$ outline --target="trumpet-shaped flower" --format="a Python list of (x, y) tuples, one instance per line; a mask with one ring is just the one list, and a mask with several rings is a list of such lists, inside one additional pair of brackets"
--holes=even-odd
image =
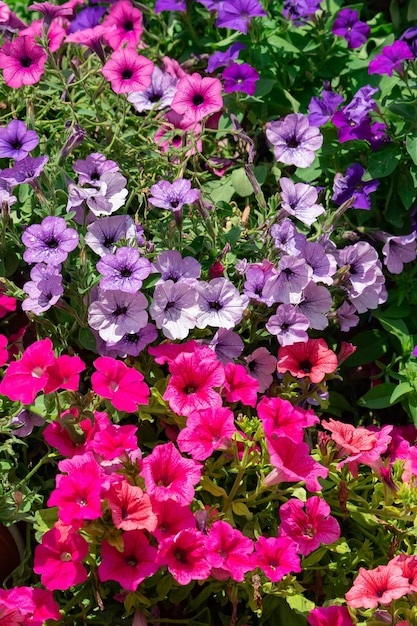
[(121, 411), (135, 412), (139, 405), (148, 404), (149, 400), (149, 388), (143, 380), (143, 375), (135, 369), (129, 367), (122, 362), (112, 358), (103, 356), (94, 361), (94, 365), (97, 371), (93, 374), (91, 378), (93, 390), (102, 397), (109, 399), (115, 408)]
[(187, 419), (186, 426), (179, 434), (177, 438), (177, 444), (182, 452), (188, 452), (194, 460), (205, 460), (212, 454), (214, 450), (227, 448), (230, 444), (231, 438), (236, 431), (233, 412), (228, 407), (221, 407), (217, 408), (209, 408), (201, 411), (197, 411), (190, 414)]
[(117, 582), (127, 591), (136, 591), (139, 584), (148, 577), (153, 576), (160, 566), (156, 563), (157, 549), (150, 545), (149, 541), (144, 532), (137, 530), (125, 531), (122, 536), (123, 550), (121, 551), (106, 541), (103, 541), (101, 550), (102, 560), (98, 568), (99, 579), (103, 582), (113, 580)]

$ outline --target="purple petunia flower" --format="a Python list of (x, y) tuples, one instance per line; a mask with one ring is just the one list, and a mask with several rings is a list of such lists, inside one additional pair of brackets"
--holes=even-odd
[(320, 7), (320, 0), (285, 0), (282, 13), (287, 20), (291, 20), (294, 26), (298, 27), (304, 25), (306, 21), (311, 19)]
[(309, 112), (308, 119), (310, 124), (318, 127), (324, 125), (329, 121), (336, 111), (338, 107), (344, 100), (343, 96), (331, 90), (324, 89), (321, 94), (320, 98), (315, 96), (311, 99), (308, 110)]
[(23, 254), (23, 259), (28, 263), (44, 263), (56, 266), (65, 261), (69, 253), (77, 247), (79, 239), (78, 233), (73, 229), (68, 227), (64, 218), (52, 216), (48, 216), (39, 224), (34, 224), (28, 227), (22, 234), (22, 241), (27, 249)]
[(272, 144), (275, 157), (277, 161), (303, 168), (308, 167), (313, 163), (315, 156), (315, 151), (319, 149), (323, 142), (323, 137), (318, 128), (309, 124), (308, 117), (302, 114), (289, 114), (284, 119), (269, 123), (266, 132), (267, 139)]
[(188, 257), (182, 258), (181, 254), (175, 250), (169, 250), (159, 254), (153, 265), (154, 271), (160, 273), (161, 277), (158, 282), (159, 283), (171, 280), (174, 282), (183, 281), (193, 283), (200, 277), (201, 271), (201, 264), (193, 257)]
[(153, 323), (148, 323), (148, 324), (134, 333), (127, 333), (118, 341), (114, 343), (108, 341), (106, 345), (108, 349), (115, 352), (117, 356), (124, 358), (127, 356), (132, 356), (137, 357), (145, 347), (157, 339), (159, 333)]
[(354, 208), (367, 210), (371, 210), (371, 204), (370, 193), (376, 190), (379, 185), (379, 181), (375, 179), (368, 181), (362, 181), (365, 170), (360, 164), (356, 163), (347, 169), (345, 177), (340, 172), (335, 175), (333, 186), (333, 194), (332, 199), (336, 204), (340, 205), (352, 198), (354, 199), (352, 206)]
[(368, 39), (370, 32), (370, 28), (368, 24), (359, 20), (359, 13), (356, 9), (345, 8), (338, 13), (332, 28), (333, 35), (344, 37), (348, 44), (348, 48), (354, 49), (363, 45)]
[(199, 305), (200, 309), (196, 323), (197, 328), (203, 329), (208, 326), (229, 329), (234, 328), (241, 320), (249, 302), (249, 298), (245, 294), (241, 295), (238, 290), (227, 278), (220, 277), (214, 279), (207, 283), (203, 282), (197, 284), (197, 289), (200, 295)]
[(374, 58), (369, 64), (368, 71), (369, 74), (378, 74), (380, 75), (387, 74), (392, 77), (394, 70), (400, 74), (403, 72), (403, 62), (406, 60), (412, 60), (414, 57), (412, 52), (406, 42), (402, 41), (396, 41), (390, 46), (384, 47), (381, 53)]
[(404, 41), (408, 45), (415, 58), (417, 55), (417, 26), (414, 26), (407, 29), (400, 37), (400, 41)]
[(61, 266), (46, 265), (42, 263), (39, 263), (32, 268), (30, 275), (31, 281), (26, 282), (23, 286), (23, 290), (30, 296), (22, 302), (22, 310), (26, 311), (30, 311), (38, 315), (46, 311), (52, 306), (57, 303), (64, 291), (62, 283), (62, 277), (60, 273)]
[(85, 242), (97, 255), (104, 256), (115, 251), (115, 244), (123, 239), (129, 242), (134, 242), (136, 238), (136, 228), (133, 219), (127, 215), (116, 215), (98, 219), (87, 227), (87, 233), (85, 236)]
[(157, 0), (155, 4), (154, 12), (159, 13), (163, 11), (186, 11), (186, 4), (185, 0)]
[(237, 30), (245, 34), (246, 34), (251, 19), (256, 16), (264, 17), (266, 14), (258, 0), (227, 0), (221, 2), (218, 8), (218, 17), (216, 22), (216, 26), (221, 27), (228, 28), (232, 30)]
[(13, 187), (19, 184), (27, 183), (31, 183), (39, 177), (43, 170), (45, 165), (48, 161), (48, 156), (33, 157), (27, 156), (14, 164), (12, 168), (8, 168), (1, 171), (1, 177), (7, 180), (12, 187)]
[(35, 148), (39, 142), (38, 134), (32, 130), (27, 130), (25, 123), (19, 120), (13, 120), (4, 128), (0, 128), (0, 158), (9, 158), (20, 161), (27, 156), (29, 152)]
[(293, 183), (291, 179), (283, 177), (280, 180), (281, 190), (281, 208), (307, 225), (311, 226), (319, 215), (324, 214), (325, 210), (321, 205), (316, 204), (318, 196), (317, 190), (313, 186), (303, 183)]
[(297, 258), (287, 255), (281, 258), (278, 265), (278, 273), (267, 281), (262, 293), (263, 297), (268, 298), (272, 298), (274, 302), (289, 304), (296, 304), (300, 302), (303, 290), (311, 280), (313, 271), (303, 258)]
[(261, 347), (254, 350), (254, 352), (245, 357), (246, 364), (251, 377), (258, 381), (259, 387), (259, 393), (264, 393), (269, 388), (273, 381), (273, 377), (272, 375), (276, 370), (277, 364), (277, 360), (265, 347)]
[(32, 432), (35, 426), (41, 426), (45, 423), (45, 419), (40, 415), (33, 413), (26, 409), (22, 409), (20, 412), (11, 419), (10, 424), (13, 428), (13, 435), (20, 437), (25, 437), (29, 436)]
[(230, 362), (232, 362), (239, 357), (243, 350), (244, 344), (241, 338), (237, 333), (230, 329), (219, 328), (211, 340), (207, 342), (207, 345), (215, 352), (218, 359), (225, 365)]
[(136, 293), (142, 286), (143, 281), (148, 277), (151, 271), (151, 264), (149, 260), (145, 258), (141, 258), (137, 248), (129, 247), (121, 247), (116, 250), (115, 254), (108, 254), (102, 257), (96, 266), (97, 270), (105, 277), (100, 281), (100, 288), (102, 291), (113, 290), (117, 290), (128, 293)]
[(99, 24), (100, 20), (106, 12), (108, 7), (98, 6), (94, 7), (87, 7), (81, 10), (71, 22), (69, 28), (68, 32), (69, 34), (93, 28)]
[(351, 304), (346, 301), (335, 311), (337, 321), (339, 325), (342, 332), (348, 332), (352, 328), (356, 326), (359, 322), (359, 318), (356, 314), (356, 308)]
[(317, 285), (314, 281), (310, 281), (303, 291), (302, 297), (297, 306), (297, 311), (303, 314), (308, 320), (310, 328), (317, 330), (322, 330), (328, 326), (328, 320), (324, 313), (328, 313), (333, 303), (331, 294), (327, 288), (321, 285)]
[(207, 72), (211, 73), (220, 67), (229, 66), (233, 61), (237, 59), (241, 50), (246, 48), (246, 46), (239, 42), (235, 42), (224, 52), (219, 51), (214, 53), (209, 57), (207, 67)]
[(99, 185), (98, 191), (86, 200), (87, 205), (95, 216), (107, 215), (111, 214), (118, 210), (125, 202), (128, 191), (125, 186), (127, 181), (125, 177), (118, 172), (106, 171), (100, 177), (98, 181)]
[(338, 263), (339, 267), (344, 269), (344, 278), (342, 286), (347, 292), (349, 299), (354, 306), (358, 313), (363, 313), (369, 309), (377, 308), (378, 305), (386, 301), (387, 297), (387, 293), (385, 287), (385, 279), (382, 271), (382, 267), (376, 251), (368, 242), (361, 241), (338, 251)]
[(301, 252), (304, 258), (313, 270), (311, 280), (315, 282), (322, 282), (329, 285), (333, 284), (333, 276), (337, 269), (337, 264), (334, 256), (330, 254), (326, 254), (324, 247), (320, 243), (307, 241)]
[(133, 294), (117, 291), (100, 292), (100, 299), (92, 302), (88, 310), (88, 324), (95, 330), (97, 330), (100, 336), (104, 341), (114, 343), (122, 339), (126, 334), (138, 332), (141, 328), (145, 327), (148, 322), (148, 315), (146, 310), (148, 303), (146, 297), (140, 292)]
[(260, 78), (257, 71), (247, 63), (239, 64), (233, 62), (223, 71), (222, 76), (224, 80), (224, 89), (226, 94), (234, 91), (243, 92), (249, 95), (254, 95), (256, 88), (255, 82)]
[(133, 104), (134, 108), (139, 112), (155, 109), (159, 110), (170, 106), (176, 91), (178, 79), (167, 72), (163, 72), (158, 66), (155, 66), (151, 78), (151, 85), (144, 91), (133, 92), (128, 95), (128, 101)]
[(72, 166), (74, 171), (79, 175), (78, 180), (80, 185), (88, 185), (99, 186), (101, 180), (101, 176), (106, 172), (119, 172), (119, 167), (117, 163), (111, 160), (107, 160), (103, 154), (99, 153), (93, 153), (88, 155), (85, 160), (76, 160)]
[(153, 297), (153, 301), (149, 309), (151, 317), (155, 321), (157, 328), (161, 329), (164, 335), (168, 338), (173, 340), (178, 339), (184, 339), (195, 326), (199, 315), (199, 308), (198, 303), (199, 295), (194, 286), (184, 282), (179, 282), (175, 283), (171, 280), (156, 285)]
[(415, 231), (407, 235), (394, 236), (382, 231), (377, 231), (374, 235), (376, 238), (384, 242), (382, 250), (384, 257), (384, 263), (388, 269), (393, 274), (400, 274), (403, 270), (403, 264), (411, 262), (416, 259), (416, 242), (417, 232)]
[(309, 339), (307, 332), (309, 325), (308, 319), (291, 304), (282, 304), (278, 306), (275, 315), (272, 315), (266, 324), (266, 328), (270, 334), (275, 335), (278, 341), (281, 346), (287, 346), (299, 342), (305, 342)]
[(152, 195), (148, 200), (149, 203), (157, 207), (166, 209), (175, 212), (180, 211), (185, 204), (191, 204), (197, 201), (200, 196), (199, 190), (191, 188), (191, 182), (186, 179), (177, 179), (172, 184), (165, 180), (163, 180), (151, 187), (150, 191)]
[(264, 302), (268, 307), (272, 305), (274, 301), (273, 298), (267, 298), (262, 295), (265, 284), (269, 278), (277, 275), (277, 271), (273, 263), (265, 259), (260, 263), (256, 263), (248, 264), (246, 268), (246, 279), (243, 287), (245, 295), (258, 302)]
[(298, 255), (306, 243), (306, 236), (303, 234), (298, 232), (293, 222), (288, 218), (284, 218), (281, 222), (272, 226), (270, 232), (271, 236), (274, 240), (274, 244), (277, 249), (291, 255)]

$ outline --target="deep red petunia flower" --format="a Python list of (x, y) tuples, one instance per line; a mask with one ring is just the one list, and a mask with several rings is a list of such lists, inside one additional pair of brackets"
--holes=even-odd
[(278, 352), (278, 360), (277, 369), (279, 373), (284, 373), (288, 371), (294, 376), (298, 378), (308, 377), (312, 383), (317, 383), (322, 381), (326, 374), (334, 372), (338, 366), (337, 357), (335, 353), (329, 349), (326, 343), (323, 339), (310, 339), (306, 342), (298, 342), (288, 346), (281, 347)]

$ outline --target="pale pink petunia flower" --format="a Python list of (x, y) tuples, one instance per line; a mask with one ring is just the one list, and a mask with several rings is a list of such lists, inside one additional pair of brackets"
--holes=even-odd
[(376, 608), (379, 604), (386, 605), (390, 604), (394, 600), (399, 599), (410, 592), (410, 583), (404, 576), (401, 567), (397, 564), (391, 561), (386, 565), (379, 566), (372, 570), (367, 570), (361, 567), (351, 589), (347, 592), (345, 596), (347, 604), (355, 608)]
[(153, 576), (160, 566), (156, 563), (157, 549), (150, 545), (149, 541), (144, 532), (137, 530), (125, 531), (122, 536), (123, 546), (123, 550), (119, 551), (116, 547), (104, 540), (102, 544), (101, 554), (102, 560), (98, 568), (99, 579), (103, 582), (113, 580), (117, 582), (127, 591), (136, 591), (139, 584), (148, 577)]
[(255, 545), (255, 553), (253, 556), (253, 565), (259, 567), (272, 582), (278, 582), (287, 574), (292, 573), (297, 573), (301, 571), (300, 557), (297, 554), (297, 545), (288, 537), (281, 537), (277, 538), (260, 536)]
[(194, 486), (199, 482), (202, 470), (202, 466), (193, 460), (184, 458), (175, 447), (173, 443), (156, 445), (152, 453), (146, 457), (143, 461), (142, 475), (145, 481), (146, 489), (147, 493), (154, 499), (160, 502), (168, 501), (172, 500), (181, 505), (186, 505), (190, 504), (194, 496)]
[(155, 65), (150, 60), (143, 56), (138, 55), (134, 49), (128, 48), (123, 48), (115, 51), (110, 58), (105, 64), (101, 70), (105, 78), (109, 81), (114, 92), (118, 94), (142, 91), (146, 90), (151, 83), (151, 76)]
[(211, 568), (206, 559), (205, 535), (200, 531), (193, 529), (184, 529), (174, 536), (166, 538), (159, 546), (157, 562), (160, 566), (166, 565), (173, 578), (181, 585), (187, 585), (193, 580), (204, 580), (209, 577)]
[(303, 442), (297, 443), (287, 437), (267, 438), (267, 445), (271, 460), (274, 469), (268, 474), (264, 480), (264, 484), (269, 486), (283, 482), (295, 482), (304, 481), (307, 489), (314, 492), (321, 491), (322, 488), (318, 480), (319, 477), (326, 478), (328, 474), (328, 469), (317, 462), (310, 455), (309, 446)]
[(244, 536), (240, 530), (232, 528), (226, 521), (215, 521), (212, 526), (207, 536), (205, 557), (212, 568), (211, 575), (218, 580), (227, 580), (229, 577), (238, 582), (242, 582), (244, 578), (245, 573), (254, 568), (250, 557), (254, 547), (251, 539)]
[(194, 460), (206, 460), (215, 450), (228, 448), (231, 444), (231, 439), (236, 430), (233, 411), (226, 407), (213, 407), (201, 411), (197, 411), (190, 414), (187, 419), (186, 426), (179, 434), (177, 438), (177, 444), (182, 452), (188, 452)]
[(137, 410), (138, 405), (148, 404), (149, 400), (149, 388), (143, 380), (143, 375), (135, 369), (129, 367), (122, 362), (110, 357), (100, 357), (93, 362), (97, 372), (92, 374), (91, 381), (94, 392), (104, 398), (108, 398), (116, 409), (123, 411), (133, 412)]
[(179, 114), (183, 114), (186, 120), (194, 123), (198, 123), (204, 118), (211, 114), (221, 110), (223, 104), (223, 100), (221, 95), (222, 89), (222, 85), (220, 80), (216, 78), (202, 77), (197, 72), (180, 79), (177, 85), (177, 90), (171, 104), (172, 110)]
[(281, 523), (279, 527), (279, 536), (288, 536), (298, 545), (297, 552), (306, 556), (316, 549), (322, 544), (329, 545), (335, 542), (340, 536), (340, 527), (336, 519), (330, 515), (330, 506), (318, 496), (312, 496), (305, 503), (298, 499), (292, 498), (281, 506), (279, 512)]

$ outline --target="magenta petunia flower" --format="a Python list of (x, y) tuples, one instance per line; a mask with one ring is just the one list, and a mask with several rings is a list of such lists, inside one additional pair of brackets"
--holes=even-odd
[(177, 90), (171, 104), (172, 110), (179, 114), (183, 114), (185, 119), (191, 123), (196, 123), (211, 114), (221, 110), (223, 103), (221, 94), (222, 90), (222, 84), (217, 78), (201, 77), (197, 72), (180, 79), (177, 85)]
[(171, 500), (168, 502), (159, 502), (152, 499), (152, 511), (156, 514), (158, 522), (156, 527), (152, 533), (157, 539), (160, 544), (165, 538), (176, 535), (180, 530), (187, 529), (195, 529), (196, 525), (196, 520), (189, 506), (181, 506)]
[(260, 568), (269, 579), (273, 582), (278, 582), (286, 575), (292, 572), (297, 573), (301, 571), (301, 565), (299, 557), (296, 550), (297, 546), (289, 537), (281, 537), (277, 538), (260, 536), (255, 543), (255, 552), (253, 555), (253, 565)]
[(149, 404), (149, 388), (143, 380), (143, 375), (135, 369), (129, 367), (122, 362), (110, 357), (100, 357), (93, 362), (97, 371), (91, 376), (92, 387), (95, 393), (110, 400), (114, 407), (120, 411), (135, 412), (139, 405)]
[(312, 610), (307, 617), (307, 620), (310, 626), (354, 626), (354, 623), (346, 606), (329, 606), (327, 607), (318, 607)]
[(262, 423), (267, 438), (273, 438), (285, 436), (297, 443), (302, 443), (305, 433), (304, 429), (319, 423), (319, 418), (315, 416), (313, 410), (307, 410), (297, 406), (293, 406), (289, 401), (278, 397), (269, 397), (262, 397), (257, 406), (258, 415)]
[(403, 62), (407, 60), (413, 60), (414, 56), (409, 47), (404, 41), (395, 41), (392, 45), (384, 47), (381, 53), (374, 58), (369, 64), (368, 71), (369, 74), (378, 74), (380, 75), (387, 74), (392, 77), (394, 71), (395, 71), (401, 74), (403, 71)]
[(347, 592), (345, 596), (347, 604), (355, 608), (376, 608), (378, 604), (387, 605), (393, 601), (402, 597), (410, 592), (410, 584), (407, 578), (403, 574), (401, 567), (398, 564), (391, 561), (386, 566), (382, 565), (370, 570), (366, 570), (361, 567), (351, 589)]
[(87, 580), (87, 571), (81, 561), (87, 557), (88, 551), (88, 542), (71, 527), (58, 524), (43, 535), (41, 545), (36, 546), (34, 558), (34, 571), (41, 576), (41, 583), (49, 590), (65, 590)]
[[(65, 38), (65, 43), (74, 43), (79, 45), (83, 45), (93, 50), (99, 57), (103, 64), (105, 63), (105, 55), (102, 42), (105, 34), (108, 34), (108, 30), (102, 23), (91, 28), (87, 28), (83, 30), (72, 32)], [(105, 8), (103, 7), (89, 7), (95, 10)]]
[(225, 93), (238, 92), (243, 92), (249, 95), (254, 95), (256, 88), (256, 82), (260, 77), (257, 71), (247, 63), (240, 64), (232, 62), (229, 66), (224, 69), (222, 73), (222, 77), (224, 81), (224, 87)]
[(110, 423), (105, 427), (100, 428), (94, 435), (85, 448), (93, 452), (97, 461), (111, 461), (127, 454), (137, 452), (138, 448), (138, 444), (136, 435), (137, 427), (133, 425), (119, 425)]
[[(18, 607), (21, 619), (16, 622), (11, 620), (6, 622), (2, 613), (0, 613), (0, 623), (9, 626), (15, 626), (15, 624), (29, 624), (32, 626), (42, 626), (46, 620), (60, 621), (61, 617), (58, 604), (55, 600), (51, 591), (34, 587), (18, 586), (7, 591), (7, 604), (13, 606)], [(3, 603), (4, 597), (0, 595), (0, 600), (1, 608), (3, 611)]]
[(223, 391), (226, 401), (231, 403), (240, 401), (243, 405), (255, 407), (258, 395), (259, 387), (258, 381), (248, 373), (242, 365), (230, 362), (225, 365), (225, 379)]
[(309, 167), (313, 162), (315, 157), (315, 153), (321, 146), (323, 142), (323, 137), (317, 127), (313, 126), (309, 123), (308, 117), (302, 114), (289, 114), (283, 119), (269, 123), (266, 130), (266, 135), (268, 140), (272, 146), (276, 160), (287, 165), (294, 165), (302, 168)]
[(85, 363), (77, 356), (60, 355), (62, 356), (55, 358), (54, 363), (47, 368), (48, 380), (44, 390), (45, 394), (51, 393), (59, 389), (67, 389), (77, 391), (79, 386), (80, 373), (86, 369)]
[(304, 481), (308, 491), (316, 492), (321, 490), (322, 488), (318, 480), (319, 477), (326, 478), (328, 474), (328, 469), (317, 462), (310, 455), (309, 446), (303, 442), (297, 443), (287, 437), (267, 437), (267, 445), (271, 460), (271, 464), (275, 467), (264, 480), (264, 484), (268, 486), (274, 485), (283, 482), (295, 482)]
[(146, 457), (143, 461), (142, 475), (145, 481), (147, 493), (155, 500), (161, 502), (172, 500), (182, 506), (188, 505), (192, 502), (194, 495), (194, 486), (199, 482), (202, 470), (202, 466), (193, 460), (184, 458), (175, 447), (173, 443), (169, 443), (156, 446), (151, 454)]
[[(126, 44), (128, 48), (135, 49), (140, 40), (143, 31), (142, 22), (142, 13), (128, 0), (120, 0), (110, 7), (109, 13), (103, 21), (102, 26), (107, 29), (107, 34), (103, 35), (105, 40), (113, 50), (117, 50)], [(131, 91), (135, 91), (133, 88)]]
[(158, 551), (157, 562), (159, 566), (166, 565), (173, 578), (181, 585), (187, 585), (193, 580), (204, 580), (209, 577), (211, 568), (206, 559), (205, 536), (202, 532), (192, 529), (183, 529), (175, 536), (166, 538), (160, 545)]
[(30, 151), (34, 149), (39, 144), (39, 139), (37, 133), (33, 130), (28, 130), (25, 123), (19, 120), (13, 120), (4, 128), (0, 128), (0, 158), (10, 158), (19, 161), (26, 157)]
[(127, 93), (138, 91), (143, 91), (148, 88), (151, 83), (151, 78), (154, 66), (153, 62), (143, 56), (138, 55), (134, 49), (130, 48), (122, 48), (113, 52), (110, 58), (106, 63), (101, 70), (105, 78), (109, 81), (114, 92), (118, 94)]
[(139, 584), (148, 577), (152, 576), (158, 569), (160, 565), (156, 563), (157, 549), (150, 545), (149, 541), (144, 532), (137, 530), (125, 531), (122, 536), (123, 550), (121, 551), (116, 547), (104, 540), (102, 544), (101, 554), (102, 560), (98, 568), (99, 579), (103, 582), (110, 580), (114, 580), (120, 584), (122, 588), (128, 591), (136, 591)]
[(200, 411), (193, 412), (188, 416), (185, 428), (181, 430), (177, 438), (177, 442), (178, 446), (182, 452), (188, 452), (194, 460), (205, 460), (212, 454), (214, 450), (222, 449), (226, 449), (230, 446), (232, 437), (236, 430), (233, 411), (226, 407), (219, 407), (217, 408), (210, 408)]
[(18, 36), (11, 42), (5, 42), (0, 50), (0, 67), (3, 71), (5, 81), (8, 86), (14, 88), (18, 88), (24, 85), (29, 85), (36, 84), (40, 79), (44, 71), (44, 66), (47, 56), (43, 49), (39, 45), (35, 44), (32, 37), (26, 36)]
[(298, 499), (292, 498), (282, 505), (279, 510), (281, 521), (278, 531), (280, 537), (288, 537), (297, 544), (297, 552), (306, 556), (318, 548), (322, 544), (329, 545), (335, 542), (340, 536), (340, 528), (338, 522), (333, 516), (329, 515), (331, 510), (329, 504), (317, 496), (312, 496), (305, 503)]
[(205, 558), (211, 566), (211, 575), (218, 580), (224, 580), (231, 578), (238, 582), (243, 582), (245, 573), (254, 568), (250, 557), (254, 547), (251, 539), (244, 536), (240, 530), (231, 527), (230, 524), (224, 521), (215, 521), (212, 526), (207, 536)]
[(48, 338), (35, 342), (26, 349), (19, 361), (12, 361), (9, 365), (5, 375), (0, 384), (0, 393), (15, 401), (20, 401), (24, 404), (30, 404), (34, 401), (36, 394), (44, 388), (48, 381), (47, 368), (54, 363), (55, 357), (52, 348), (52, 344), (51, 339)]

